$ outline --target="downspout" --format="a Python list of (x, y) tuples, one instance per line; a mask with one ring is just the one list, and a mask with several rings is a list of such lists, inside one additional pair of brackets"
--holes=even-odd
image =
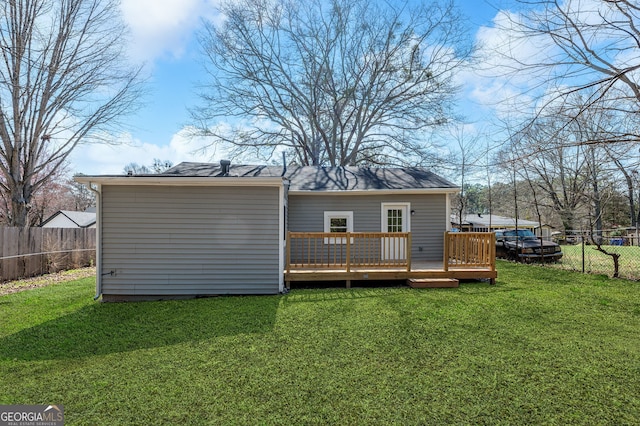
[(288, 205), (288, 195), (289, 181), (284, 178), (282, 183), (279, 187), (279, 255), (279, 260), (278, 264), (279, 272), (279, 293), (284, 293), (285, 291), (284, 281), (285, 259), (285, 254), (287, 249), (286, 245)]
[(89, 182), (88, 187), (96, 196), (96, 293), (93, 300), (99, 299), (102, 293), (102, 248), (101, 244), (102, 236), (102, 218), (101, 220), (102, 213), (101, 190), (101, 186), (97, 183), (97, 189), (94, 188), (91, 182)]

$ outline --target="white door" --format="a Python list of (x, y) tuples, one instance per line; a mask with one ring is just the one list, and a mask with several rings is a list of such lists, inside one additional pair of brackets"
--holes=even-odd
[[(382, 203), (382, 227), (381, 231), (386, 233), (409, 232), (410, 230), (409, 215), (410, 207), (408, 203), (399, 203), (395, 204), (387, 203)], [(405, 259), (405, 252), (406, 238), (394, 237), (384, 237), (381, 242), (382, 260), (401, 260)]]

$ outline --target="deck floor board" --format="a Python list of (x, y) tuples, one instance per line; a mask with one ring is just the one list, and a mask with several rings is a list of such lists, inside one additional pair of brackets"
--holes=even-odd
[(490, 268), (474, 267), (450, 267), (446, 272), (441, 262), (422, 261), (413, 263), (410, 272), (405, 268), (362, 268), (352, 267), (350, 272), (346, 272), (344, 268), (291, 268), (289, 272), (285, 272), (285, 279), (286, 283), (295, 282), (324, 281), (355, 281), (378, 280), (397, 280), (434, 278), (465, 279), (489, 279), (494, 280), (498, 273)]

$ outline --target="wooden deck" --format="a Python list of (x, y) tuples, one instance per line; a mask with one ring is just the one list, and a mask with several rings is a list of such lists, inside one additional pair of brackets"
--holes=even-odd
[(342, 237), (336, 238), (336, 234), (320, 233), (297, 233), (289, 232), (287, 241), (285, 280), (288, 289), (291, 282), (334, 281), (345, 281), (348, 288), (352, 281), (379, 280), (438, 279), (489, 279), (493, 285), (497, 276), (495, 265), (495, 242), (493, 233), (445, 233), (443, 261), (424, 261), (411, 259), (411, 233), (347, 233)]

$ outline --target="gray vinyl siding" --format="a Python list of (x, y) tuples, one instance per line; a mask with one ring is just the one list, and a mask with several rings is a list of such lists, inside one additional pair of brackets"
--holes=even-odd
[(279, 247), (281, 232), (279, 225), (280, 200), (278, 187), (204, 187), (102, 186), (102, 293), (106, 295), (153, 296), (185, 296), (227, 294), (272, 294), (278, 292), (281, 273), (279, 258)]
[(324, 232), (324, 211), (353, 211), (354, 222), (353, 227), (354, 232), (381, 232), (381, 215), (382, 203), (411, 203), (411, 209), (416, 212), (411, 217), (412, 249), (412, 260), (439, 260), (443, 259), (444, 239), (444, 233), (447, 229), (448, 220), (447, 215), (446, 194), (406, 195), (305, 195), (289, 193), (289, 203), (288, 229), (293, 232)]

